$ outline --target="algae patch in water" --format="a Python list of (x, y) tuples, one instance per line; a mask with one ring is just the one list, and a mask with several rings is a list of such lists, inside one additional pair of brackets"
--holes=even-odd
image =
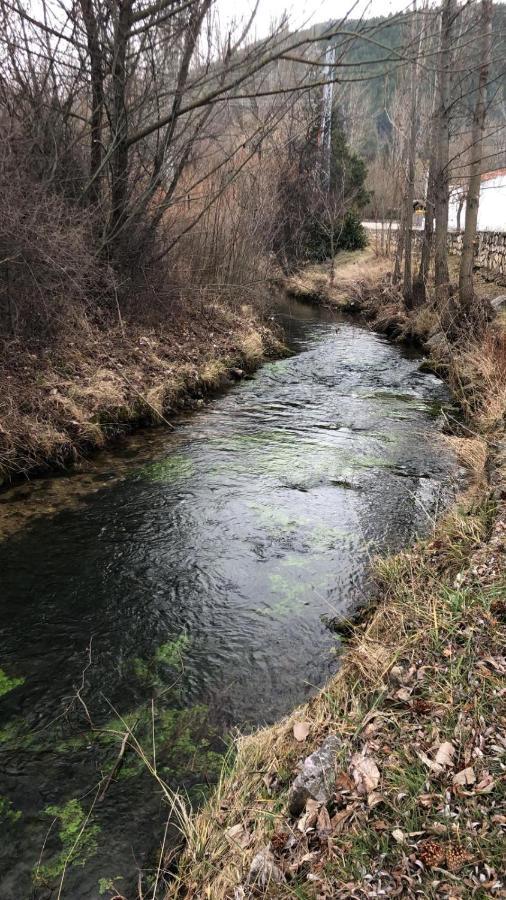
[(176, 639), (165, 643), (159, 646), (155, 655), (155, 662), (160, 662), (175, 668), (182, 668), (184, 655), (188, 648), (190, 643), (190, 639), (186, 632), (182, 632)]
[(0, 794), (0, 822), (7, 822), (12, 824), (18, 821), (21, 816), (21, 811), (14, 809), (12, 802)]
[(48, 806), (44, 811), (47, 816), (51, 816), (59, 822), (58, 835), (61, 845), (61, 850), (48, 862), (36, 866), (33, 873), (33, 880), (36, 885), (46, 884), (52, 880), (61, 876), (67, 866), (84, 866), (93, 855), (97, 852), (100, 827), (92, 822), (79, 800), (73, 798), (63, 805)]
[(186, 632), (182, 632), (178, 637), (171, 641), (165, 642), (158, 647), (153, 658), (147, 661), (139, 657), (133, 659), (132, 665), (134, 673), (138, 680), (148, 685), (163, 687), (163, 679), (160, 675), (159, 670), (160, 665), (170, 667), (182, 671), (184, 667), (184, 657), (190, 645), (190, 639)]
[(6, 674), (4, 670), (0, 668), (0, 697), (8, 693), (14, 689), (24, 683), (25, 679), (21, 677), (10, 677)]
[(171, 455), (164, 459), (145, 465), (138, 471), (137, 475), (149, 480), (157, 482), (166, 482), (170, 483), (177, 480), (189, 478), (193, 475), (195, 470), (192, 460), (185, 456), (181, 455)]

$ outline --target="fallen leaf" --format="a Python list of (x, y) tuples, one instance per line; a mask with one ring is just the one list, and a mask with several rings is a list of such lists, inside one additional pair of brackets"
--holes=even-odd
[(440, 766), (445, 767), (453, 765), (453, 757), (455, 753), (455, 749), (452, 743), (447, 741), (442, 743), (436, 754), (434, 762)]
[(346, 791), (348, 792), (354, 790), (354, 783), (350, 777), (346, 773), (340, 772), (336, 779), (336, 792), (342, 791)]
[(407, 702), (410, 700), (412, 689), (404, 687), (399, 689), (394, 695), (395, 699), (403, 702)]
[(295, 739), (299, 742), (305, 741), (308, 736), (310, 732), (310, 727), (309, 723), (305, 722), (296, 722), (293, 727), (293, 734)]
[(357, 752), (351, 759), (350, 770), (358, 792), (362, 794), (368, 794), (375, 790), (379, 783), (380, 779), (380, 772), (373, 758)]
[(352, 816), (356, 808), (356, 804), (349, 804), (346, 808), (338, 812), (332, 817), (331, 822), (332, 828), (335, 833), (341, 833), (345, 828), (347, 820)]
[(402, 830), (397, 828), (392, 831), (392, 836), (397, 843), (403, 843), (405, 839), (405, 836)]
[(251, 842), (252, 836), (250, 832), (246, 829), (242, 823), (239, 823), (225, 830), (225, 836), (229, 842), (237, 845), (242, 849), (247, 848)]
[(385, 800), (384, 796), (380, 792), (373, 791), (368, 795), (367, 800), (368, 807), (371, 809), (377, 806)]
[(318, 801), (308, 798), (306, 801), (306, 806), (305, 811), (298, 821), (297, 827), (300, 832), (304, 834), (315, 827), (317, 820), (319, 811), (322, 804), (318, 803)]
[(422, 751), (416, 751), (419, 758), (429, 769), (437, 774), (441, 774), (443, 771), (443, 766), (437, 763), (432, 760)]
[(490, 774), (486, 774), (481, 781), (477, 784), (475, 789), (477, 793), (490, 793), (494, 789), (495, 785), (495, 781)]
[(473, 767), (470, 766), (462, 770), (454, 775), (453, 780), (453, 785), (471, 785), (475, 783), (476, 779), (475, 773)]
[(332, 831), (332, 827), (330, 817), (328, 812), (325, 806), (322, 806), (318, 814), (316, 826), (317, 834), (321, 837), (328, 837)]

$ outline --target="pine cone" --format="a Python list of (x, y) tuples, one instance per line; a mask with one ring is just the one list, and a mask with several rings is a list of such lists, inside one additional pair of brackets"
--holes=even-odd
[(461, 847), (456, 847), (449, 844), (446, 851), (446, 862), (448, 870), (454, 873), (459, 871), (464, 865), (472, 860), (472, 855)]
[(446, 855), (446, 850), (445, 846), (431, 839), (427, 839), (421, 843), (417, 851), (417, 856), (426, 868), (437, 867), (441, 865), (445, 861)]

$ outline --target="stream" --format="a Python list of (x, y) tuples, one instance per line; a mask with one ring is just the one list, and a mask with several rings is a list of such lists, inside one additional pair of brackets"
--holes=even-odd
[[(462, 474), (441, 432), (441, 410), (450, 400), (442, 381), (420, 370), (420, 355), (326, 311), (287, 300), (278, 310), (293, 356), (267, 364), (193, 413), (179, 414), (174, 433), (162, 428), (146, 430), (60, 476), (38, 480), (0, 493), (0, 708), (0, 900), (63, 898), (83, 900), (120, 893), (133, 900), (139, 868), (148, 883), (157, 862), (167, 811), (161, 791), (139, 754), (128, 748), (117, 766), (124, 730), (130, 728), (159, 776), (198, 804), (217, 778), (230, 729), (272, 722), (315, 693), (338, 666), (339, 638), (325, 625), (328, 619), (345, 616), (366, 598), (370, 557), (405, 546), (427, 531), (456, 488)], [(167, 848), (178, 840), (172, 824), (167, 831)]]

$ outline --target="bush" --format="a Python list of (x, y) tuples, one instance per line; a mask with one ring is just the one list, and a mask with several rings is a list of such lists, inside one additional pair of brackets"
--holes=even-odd
[(313, 217), (308, 226), (305, 238), (304, 254), (306, 259), (313, 262), (321, 262), (329, 258), (340, 250), (354, 250), (363, 249), (367, 244), (367, 237), (366, 232), (361, 223), (358, 213), (354, 210), (348, 210), (343, 219), (335, 222), (332, 228), (326, 223), (323, 216)]

